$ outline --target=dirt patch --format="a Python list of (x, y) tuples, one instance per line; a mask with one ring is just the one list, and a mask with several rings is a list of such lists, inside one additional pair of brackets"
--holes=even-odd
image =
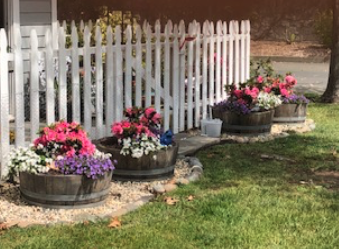
[(285, 42), (263, 41), (251, 41), (251, 56), (272, 56), (295, 57), (300, 57), (304, 58), (311, 57), (330, 57), (330, 49), (324, 48), (321, 44), (314, 42), (297, 42), (292, 44), (288, 44)]

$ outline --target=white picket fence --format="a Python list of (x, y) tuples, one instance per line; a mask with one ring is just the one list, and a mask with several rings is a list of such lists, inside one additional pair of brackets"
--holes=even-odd
[[(64, 25), (60, 26), (57, 38), (53, 37), (50, 30), (46, 31), (44, 49), (39, 48), (37, 33), (31, 30), (30, 50), (22, 50), (20, 30), (16, 30), (14, 46), (9, 53), (5, 29), (0, 32), (0, 76), (1, 118), (0, 122), (1, 142), (1, 177), (7, 173), (6, 163), (10, 145), (9, 137), (10, 127), (9, 117), (10, 103), (14, 103), (14, 114), (15, 146), (23, 146), (35, 139), (41, 125), (53, 123), (56, 119), (56, 102), (58, 102), (58, 115), (60, 120), (69, 118), (68, 112), (72, 112), (71, 119), (82, 123), (92, 139), (111, 135), (111, 124), (122, 119), (124, 108), (134, 105), (147, 107), (152, 105), (163, 114), (163, 130), (171, 129), (176, 133), (200, 126), (200, 120), (207, 117), (208, 106), (227, 98), (224, 88), (227, 84), (243, 82), (249, 78), (250, 64), (250, 21), (232, 21), (228, 24), (220, 21), (215, 24), (207, 20), (202, 26), (194, 21), (188, 25), (188, 33), (184, 21), (174, 26), (170, 20), (163, 29), (158, 21), (154, 26), (154, 31), (148, 23), (136, 27), (134, 37), (130, 25), (123, 33), (120, 26), (116, 26), (113, 31), (110, 25), (105, 33), (106, 45), (102, 45), (102, 33), (98, 25), (95, 29), (95, 34), (91, 34), (91, 29), (82, 23), (76, 26), (73, 21), (70, 35), (66, 34)], [(46, 78), (46, 120), (41, 120), (39, 115), (41, 106), (39, 102), (39, 61), (43, 61)], [(26, 105), (24, 97), (24, 61), (29, 61), (30, 107), (29, 122), (25, 121), (24, 105)], [(83, 30), (84, 47), (78, 47), (79, 34), (77, 27)], [(9, 81), (9, 65), (13, 65), (13, 82)], [(70, 37), (72, 43), (71, 47), (65, 48), (66, 36)], [(67, 71), (67, 58), (71, 60), (71, 71)], [(95, 38), (95, 46), (91, 46), (91, 37)], [(67, 88), (71, 88), (71, 96), (67, 95)], [(58, 49), (55, 48), (55, 39), (58, 39)], [(9, 89), (14, 89), (11, 97), (9, 93)], [(55, 70), (55, 61), (59, 70)], [(94, 95), (95, 103), (91, 103)]]

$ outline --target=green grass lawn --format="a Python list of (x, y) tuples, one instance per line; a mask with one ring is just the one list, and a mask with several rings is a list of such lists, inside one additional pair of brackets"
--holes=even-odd
[[(106, 221), (98, 224), (44, 227), (34, 227), (27, 229), (12, 228), (0, 236), (0, 248), (58, 248), (62, 249), (75, 248), (171, 248), (325, 248), (339, 248), (339, 174), (335, 175), (333, 171), (339, 172), (339, 105), (331, 105), (313, 104), (309, 109), (309, 116), (316, 121), (317, 127), (314, 132), (303, 135), (296, 135), (266, 143), (248, 144), (241, 145), (235, 144), (220, 145), (201, 152), (197, 155), (205, 166), (205, 174), (200, 182), (180, 188), (170, 195), (180, 200), (176, 206), (169, 206), (164, 203), (162, 197), (136, 211), (121, 218), (123, 225), (121, 229), (108, 229)], [(282, 161), (260, 159), (262, 154), (277, 155), (290, 159)], [(194, 195), (195, 199), (191, 202), (185, 201), (188, 195)]]

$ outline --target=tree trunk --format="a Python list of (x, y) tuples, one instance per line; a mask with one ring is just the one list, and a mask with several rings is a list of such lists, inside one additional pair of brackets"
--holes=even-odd
[(333, 32), (332, 30), (333, 38), (333, 42), (331, 55), (331, 59), (329, 77), (327, 87), (322, 97), (322, 101), (328, 103), (339, 103), (339, 0), (333, 0)]

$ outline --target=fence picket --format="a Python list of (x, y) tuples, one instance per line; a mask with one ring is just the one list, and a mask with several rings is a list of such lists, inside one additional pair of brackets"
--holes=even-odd
[[(92, 128), (92, 98), (91, 94), (92, 90), (92, 77), (91, 58), (90, 45), (91, 35), (90, 30), (88, 26), (86, 26), (84, 30), (84, 58), (83, 56), (84, 63), (84, 99), (84, 127), (86, 131), (90, 132)], [(91, 134), (88, 135), (92, 136)]]
[(227, 50), (228, 46), (227, 31), (227, 23), (225, 22), (223, 22), (222, 31), (223, 34), (222, 39), (222, 98), (225, 100), (227, 97), (226, 89), (225, 88), (227, 84)]
[(241, 21), (240, 32), (240, 69), (240, 82), (243, 83), (245, 82), (246, 74), (245, 66), (246, 60), (245, 55), (246, 57), (245, 51), (246, 53), (245, 41), (246, 43), (246, 32), (245, 21)]
[(246, 63), (245, 69), (244, 69), (246, 73), (246, 79), (247, 81), (250, 77), (250, 44), (251, 40), (250, 33), (250, 22), (248, 19), (246, 22), (245, 36), (246, 34), (246, 52), (245, 56), (246, 60), (245, 65)]
[(8, 46), (6, 34), (5, 30), (1, 28), (0, 33), (0, 99), (0, 105), (1, 103), (0, 112), (1, 118), (0, 127), (1, 137), (0, 135), (1, 146), (0, 144), (1, 150), (1, 157), (0, 176), (6, 176), (8, 172), (7, 164), (7, 160), (8, 154), (10, 150), (9, 137), (9, 97), (8, 74), (8, 55), (7, 50)]
[[(15, 101), (15, 146), (25, 146), (25, 128), (24, 123), (25, 125), (24, 112), (25, 108), (24, 107), (24, 92), (23, 69), (23, 63), (22, 52), (21, 47), (22, 43), (20, 31), (19, 29), (15, 29), (14, 42), (14, 67)], [(54, 109), (53, 112), (54, 114)]]
[(48, 125), (55, 122), (55, 83), (54, 81), (55, 77), (54, 64), (53, 66), (54, 61), (53, 50), (53, 43), (51, 31), (48, 29), (46, 33), (46, 55), (45, 59), (46, 73), (46, 121)]
[(101, 30), (100, 26), (96, 26), (95, 38), (96, 42), (95, 57), (95, 74), (96, 84), (95, 82), (96, 89), (95, 93), (96, 95), (95, 102), (96, 114), (95, 118), (96, 122), (96, 138), (101, 138), (104, 136), (103, 121), (103, 65), (102, 52), (103, 54), (102, 47), (102, 37)]
[(117, 121), (118, 121), (122, 120), (123, 116), (123, 100), (124, 102), (123, 95), (123, 70), (122, 66), (123, 62), (122, 53), (121, 43), (122, 39), (121, 34), (121, 28), (120, 26), (116, 26), (115, 31), (115, 64), (114, 62), (115, 68), (115, 117)]
[(215, 79), (216, 83), (216, 102), (220, 102), (222, 97), (222, 93), (221, 74), (221, 65), (222, 61), (221, 50), (221, 45), (222, 29), (222, 25), (221, 21), (218, 21), (217, 23), (216, 42), (216, 54), (215, 58), (216, 68), (216, 75)]
[[(170, 93), (170, 42), (169, 38), (170, 34), (170, 27), (168, 23), (165, 27), (165, 42), (164, 71), (164, 91), (167, 96), (165, 96), (164, 101), (164, 129), (165, 131), (169, 129), (170, 127), (170, 99), (169, 101)], [(159, 100), (160, 98), (160, 91), (159, 93)], [(160, 85), (159, 88), (161, 87)]]
[(111, 126), (114, 120), (114, 102), (115, 104), (114, 95), (114, 88), (113, 59), (113, 35), (111, 26), (107, 27), (106, 37), (107, 41), (106, 52), (106, 85), (106, 92), (105, 90), (106, 96), (105, 94), (106, 104), (105, 109), (106, 113), (105, 118), (106, 116), (106, 136), (109, 136), (111, 133)]
[(195, 98), (194, 96), (195, 102), (195, 127), (199, 127), (200, 123), (201, 115), (200, 101), (201, 99), (200, 95), (201, 95), (201, 48), (201, 27), (200, 23), (197, 23), (195, 27), (196, 38), (195, 65), (195, 87), (194, 85), (195, 93)]
[(213, 105), (214, 104), (215, 92), (215, 61), (214, 63), (215, 57), (215, 48), (214, 29), (214, 24), (215, 23), (211, 22), (209, 28), (210, 33), (209, 46), (209, 105)]
[(74, 26), (73, 24), (71, 38), (72, 36), (72, 90), (72, 120), (80, 123), (81, 119), (81, 114), (80, 109), (81, 105), (80, 100), (80, 84), (79, 65), (78, 34), (77, 29), (75, 25)]
[(180, 37), (179, 50), (179, 63), (180, 67), (179, 76), (179, 128), (180, 126), (179, 131), (184, 131), (185, 129), (185, 119), (186, 103), (185, 99), (186, 93), (185, 85), (186, 73), (186, 48), (185, 25), (184, 21), (180, 21), (179, 28)]
[(155, 47), (156, 45), (155, 52), (155, 78), (156, 88), (154, 89), (155, 91), (155, 109), (158, 111), (156, 112), (160, 112), (160, 107), (161, 101), (160, 97), (161, 79), (161, 35), (160, 37), (161, 28), (159, 20), (158, 20), (155, 25), (155, 34), (156, 38)]
[(239, 25), (238, 21), (233, 21), (234, 33), (234, 47), (235, 45), (234, 56), (234, 82), (238, 85), (240, 82), (240, 51), (239, 44), (240, 40), (239, 31)]
[(59, 33), (59, 51), (58, 68), (59, 72), (58, 83), (58, 93), (59, 115), (59, 120), (66, 120), (67, 118), (67, 72), (66, 68), (67, 64), (66, 59), (65, 38), (65, 33), (63, 28), (60, 28)]
[(173, 91), (172, 89), (173, 103), (173, 119), (173, 123), (172, 127), (173, 131), (175, 134), (179, 132), (179, 82), (180, 84), (179, 77), (179, 44), (178, 40), (179, 38), (178, 29), (177, 25), (174, 26), (173, 37), (173, 56), (172, 69), (173, 67), (172, 77)]
[(128, 25), (125, 31), (126, 39), (125, 61), (125, 108), (131, 107), (132, 105), (132, 43), (131, 45), (132, 37), (132, 29), (130, 25)]
[(208, 38), (209, 30), (209, 24), (206, 20), (203, 25), (203, 48), (202, 46), (203, 56), (202, 60), (203, 66), (203, 74), (202, 81), (203, 79), (202, 88), (202, 93), (203, 91), (202, 98), (202, 118), (205, 119), (207, 118), (207, 98), (208, 90), (207, 92), (208, 86), (208, 42), (209, 36)]
[(152, 90), (151, 86), (152, 76), (152, 38), (151, 27), (148, 25), (146, 29), (147, 29), (146, 34), (146, 75), (145, 100), (145, 106), (148, 107), (152, 105)]
[(229, 24), (229, 41), (228, 52), (229, 50), (228, 57), (228, 84), (232, 84), (235, 83), (233, 76), (234, 78), (234, 50), (233, 52), (234, 46), (234, 32), (233, 21), (230, 21)]
[[(193, 127), (193, 65), (194, 50), (194, 45), (193, 41), (189, 41), (191, 42), (188, 42), (188, 62), (187, 71), (188, 69), (187, 85), (187, 129), (192, 129)], [(189, 26), (189, 37), (193, 37), (194, 33), (194, 25), (192, 22)]]
[(138, 25), (136, 29), (136, 72), (135, 91), (135, 105), (141, 107), (142, 105), (142, 46), (141, 42), (142, 36), (142, 31), (140, 26)]

